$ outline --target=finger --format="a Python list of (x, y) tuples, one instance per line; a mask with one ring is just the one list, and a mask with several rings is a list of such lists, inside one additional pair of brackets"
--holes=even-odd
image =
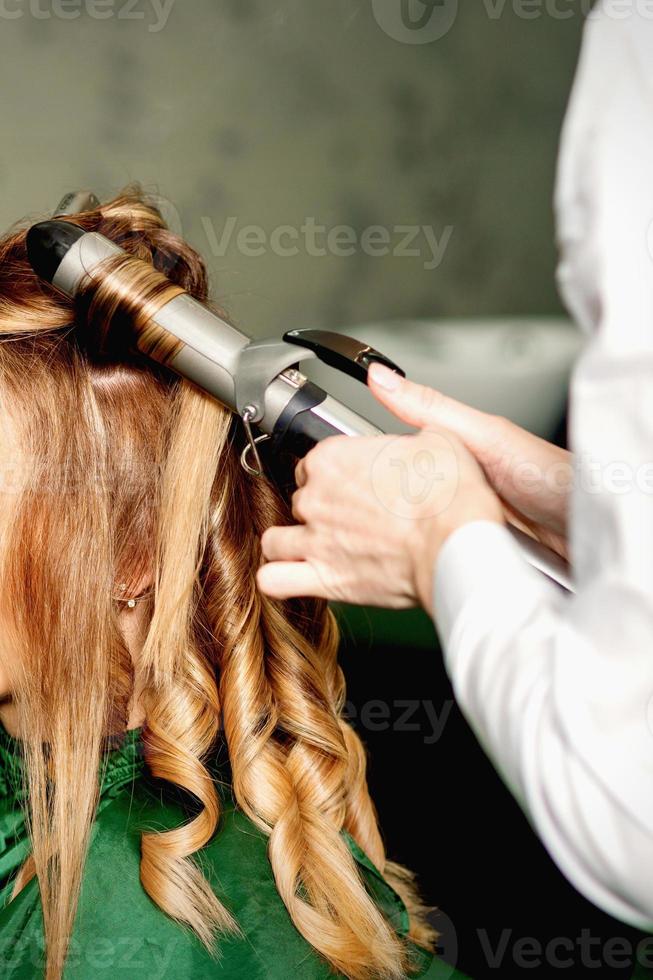
[(397, 417), (408, 424), (421, 428), (431, 425), (439, 425), (453, 432), (469, 445), (474, 445), (482, 439), (492, 420), (491, 416), (443, 394), (436, 390), (401, 377), (395, 372), (383, 365), (372, 363), (368, 373), (368, 384), (375, 397)]
[(290, 502), (292, 515), (297, 522), (304, 525), (307, 521), (306, 509), (307, 509), (307, 488), (300, 488), (293, 493)]
[(307, 475), (305, 461), (305, 457), (302, 457), (296, 465), (294, 473), (296, 486), (298, 488), (304, 486), (307, 480)]
[(287, 561), (302, 560), (306, 557), (307, 535), (307, 530), (305, 526), (277, 526), (266, 529), (261, 538), (261, 546), (264, 557), (269, 561)]
[(331, 598), (320, 577), (309, 562), (270, 562), (260, 567), (257, 572), (257, 583), (261, 592), (273, 598), (284, 599), (293, 597), (310, 596), (320, 598)]

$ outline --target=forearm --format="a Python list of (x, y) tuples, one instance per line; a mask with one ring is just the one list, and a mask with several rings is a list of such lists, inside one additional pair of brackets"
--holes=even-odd
[[(619, 659), (619, 685), (606, 663), (611, 651), (594, 649), (580, 631), (583, 623), (570, 614), (570, 603), (525, 563), (505, 529), (482, 521), (462, 528), (445, 543), (437, 561), (434, 592), (436, 622), (444, 648), (446, 665), (459, 703), (477, 737), (523, 809), (559, 867), (579, 890), (603, 909), (643, 929), (653, 924), (653, 895), (650, 889), (653, 855), (653, 772), (634, 742), (646, 737), (646, 719), (641, 707), (641, 685), (653, 691), (653, 664), (643, 677), (641, 659), (636, 653)], [(642, 722), (635, 732), (631, 727), (632, 718)]]

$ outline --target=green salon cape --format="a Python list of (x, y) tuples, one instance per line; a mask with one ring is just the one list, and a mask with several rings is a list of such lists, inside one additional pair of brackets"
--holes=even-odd
[[(64, 980), (97, 980), (102, 977), (150, 980), (198, 980), (220, 976), (232, 980), (287, 980), (293, 976), (308, 980), (333, 980), (335, 974), (296, 930), (277, 891), (267, 855), (265, 835), (235, 807), (223, 784), (217, 782), (224, 810), (215, 836), (195, 857), (215, 891), (240, 925), (243, 936), (221, 939), (221, 959), (213, 960), (195, 934), (166, 915), (148, 896), (139, 880), (140, 834), (143, 829), (166, 830), (186, 822), (189, 815), (175, 791), (150, 775), (142, 754), (141, 728), (128, 730), (121, 745), (108, 748), (101, 778), (101, 795), (84, 872), (81, 894), (69, 952), (63, 972)], [(5, 980), (33, 980), (43, 976), (43, 934), (40, 898), (36, 877), (10, 902), (14, 873), (30, 850), (20, 801), (22, 766), (20, 743), (0, 725), (0, 976)], [(349, 835), (345, 836), (371, 895), (399, 933), (406, 933), (409, 919), (403, 902)], [(461, 980), (462, 974), (414, 945), (417, 977), (442, 980)]]

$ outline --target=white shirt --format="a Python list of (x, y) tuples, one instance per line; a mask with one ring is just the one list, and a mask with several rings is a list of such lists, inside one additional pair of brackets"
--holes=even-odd
[(653, 927), (653, 9), (617, 0), (598, 4), (586, 20), (580, 60), (562, 136), (555, 200), (560, 251), (558, 281), (568, 308), (591, 336), (571, 378), (569, 442), (576, 455), (570, 517), (570, 543), (575, 595), (564, 595), (526, 563), (505, 526), (481, 520), (460, 527), (446, 540), (435, 566), (434, 608), (449, 674), (464, 714), (561, 870), (588, 899), (614, 916), (646, 931)]

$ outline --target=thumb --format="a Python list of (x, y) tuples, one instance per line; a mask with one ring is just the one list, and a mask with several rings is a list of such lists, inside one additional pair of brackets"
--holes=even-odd
[(410, 381), (380, 363), (371, 363), (368, 373), (368, 385), (377, 400), (401, 421), (419, 428), (434, 426), (443, 427), (454, 433), (471, 448), (481, 443), (488, 432), (492, 421), (491, 416), (443, 394), (435, 389)]

